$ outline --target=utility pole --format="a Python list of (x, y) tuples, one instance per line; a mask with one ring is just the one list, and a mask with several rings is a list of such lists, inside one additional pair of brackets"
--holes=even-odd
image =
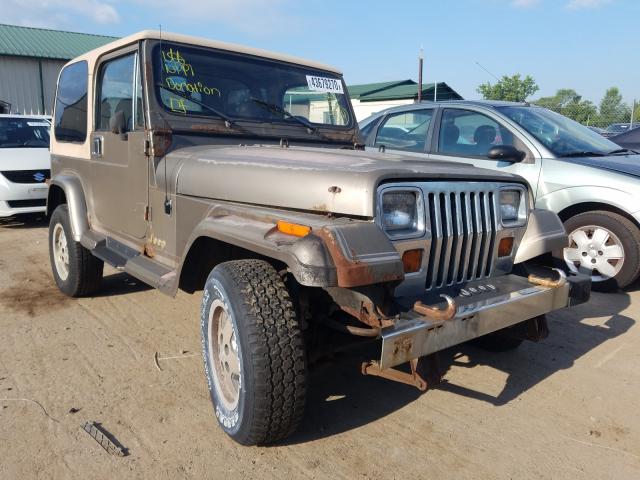
[(421, 102), (422, 98), (423, 80), (423, 48), (421, 47), (420, 49), (418, 66), (419, 70), (418, 75), (418, 83), (417, 102)]

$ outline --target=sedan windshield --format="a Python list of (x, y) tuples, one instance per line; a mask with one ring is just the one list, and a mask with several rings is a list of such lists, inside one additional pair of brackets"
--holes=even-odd
[(502, 113), (518, 124), (533, 136), (558, 157), (585, 156), (598, 156), (607, 155), (620, 149), (620, 147), (589, 128), (552, 111), (539, 107), (506, 106), (496, 108)]
[(269, 123), (277, 122), (309, 128), (311, 124), (322, 127), (349, 127), (353, 124), (342, 78), (334, 73), (241, 54), (164, 42), (156, 47), (153, 52), (156, 93), (159, 103), (169, 112), (176, 115), (220, 118), (231, 124), (237, 120), (245, 120)]
[(33, 119), (30, 118), (11, 117), (7, 118), (0, 118), (0, 148), (49, 148), (49, 133), (50, 125), (46, 120), (37, 118)]

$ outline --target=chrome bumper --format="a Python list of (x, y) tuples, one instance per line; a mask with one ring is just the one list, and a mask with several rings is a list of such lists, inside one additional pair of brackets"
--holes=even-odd
[[(581, 276), (571, 277), (561, 286), (544, 286), (532, 284), (525, 278), (514, 275), (505, 276), (468, 283), (459, 292), (449, 292), (458, 308), (455, 316), (449, 320), (434, 321), (411, 310), (404, 313), (394, 326), (381, 330), (382, 348), (379, 368), (386, 369), (447, 348), (565, 307), (586, 301), (590, 286), (590, 279)], [(410, 305), (415, 299), (406, 299)]]

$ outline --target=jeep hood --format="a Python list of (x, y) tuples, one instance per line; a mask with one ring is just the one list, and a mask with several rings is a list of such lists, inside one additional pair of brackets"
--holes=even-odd
[(525, 182), (521, 177), (483, 169), (465, 164), (419, 160), (415, 157), (375, 152), (299, 147), (284, 148), (277, 146), (216, 146), (181, 148), (167, 155), (167, 162), (174, 165), (177, 194), (275, 207), (367, 217), (374, 217), (374, 195), (379, 184), (388, 181), (444, 180), (507, 181)]

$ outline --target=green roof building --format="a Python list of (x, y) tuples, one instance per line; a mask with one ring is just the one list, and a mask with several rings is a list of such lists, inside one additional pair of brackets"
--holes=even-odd
[(69, 60), (81, 54), (115, 40), (114, 37), (0, 24), (0, 106), (9, 104), (11, 113), (36, 114), (51, 114), (58, 74), (62, 66)]
[[(349, 92), (357, 120), (359, 121), (381, 110), (399, 105), (415, 103), (418, 99), (418, 84), (414, 80), (403, 80), (365, 84), (351, 85), (347, 87)], [(428, 101), (460, 100), (464, 98), (444, 82), (423, 84), (421, 99)]]

